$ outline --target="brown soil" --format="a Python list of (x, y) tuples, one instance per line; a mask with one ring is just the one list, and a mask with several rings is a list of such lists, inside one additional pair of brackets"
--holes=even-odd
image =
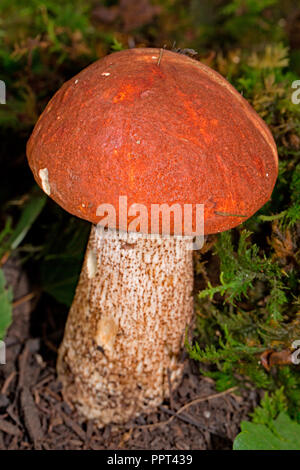
[(56, 378), (55, 370), (56, 352), (62, 337), (66, 309), (60, 306), (47, 296), (26, 300), (30, 291), (26, 277), (22, 271), (18, 262), (10, 259), (5, 266), (5, 274), (8, 281), (14, 288), (14, 297), (22, 300), (14, 309), (14, 320), (6, 338), (7, 354), (7, 365), (0, 365), (0, 449), (64, 449), (68, 450), (107, 449), (150, 449), (154, 450), (231, 449), (233, 440), (239, 430), (239, 425), (257, 403), (259, 397), (256, 391), (240, 396), (228, 391), (222, 394), (216, 393), (213, 380), (200, 376), (197, 364), (187, 358), (184, 376), (179, 388), (171, 393), (171, 399), (165, 402), (156, 412), (133, 421), (124, 426), (109, 426), (99, 430), (93, 422), (81, 423), (77, 415), (62, 398), (60, 385)]

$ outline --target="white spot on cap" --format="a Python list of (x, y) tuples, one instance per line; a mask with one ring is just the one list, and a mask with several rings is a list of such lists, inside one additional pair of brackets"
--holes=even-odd
[(270, 176), (268, 175), (270, 174), (266, 173), (266, 177)]
[(74, 83), (77, 84), (79, 81), (77, 78)]
[(39, 178), (40, 176), (43, 191), (49, 196), (51, 194), (51, 190), (49, 182), (48, 169), (46, 168), (42, 169), (40, 169), (39, 174)]
[(110, 76), (110, 73), (108, 72), (104, 72), (100, 75), (105, 76)]
[(155, 56), (152, 56), (152, 59), (157, 59), (159, 57)]
[(87, 258), (87, 266), (88, 278), (91, 279), (95, 276), (97, 268), (97, 260), (96, 253), (92, 250), (91, 249), (88, 253)]
[(136, 143), (139, 144), (142, 142), (139, 140), (137, 140)]

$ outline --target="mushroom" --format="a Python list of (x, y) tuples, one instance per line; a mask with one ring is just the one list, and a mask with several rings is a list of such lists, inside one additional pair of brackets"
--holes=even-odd
[[(270, 197), (277, 177), (278, 163), (275, 143), (266, 125), (241, 95), (220, 75), (200, 62), (183, 55), (165, 50), (140, 48), (114, 53), (92, 64), (62, 86), (49, 103), (36, 124), (27, 146), (29, 164), (37, 182), (49, 196), (67, 211), (93, 224), (80, 279), (69, 315), (58, 359), (58, 376), (62, 383), (64, 396), (84, 417), (96, 420), (100, 427), (108, 423), (123, 423), (143, 412), (151, 412), (168, 396), (170, 383), (173, 388), (180, 382), (183, 368), (182, 351), (186, 330), (193, 317), (193, 269), (190, 239), (196, 232), (196, 205), (204, 204), (204, 234), (211, 234), (227, 230), (240, 224), (256, 212)], [(154, 238), (145, 229), (153, 226), (153, 207), (161, 209), (163, 204), (180, 209), (192, 207), (192, 230), (183, 230), (183, 221), (170, 217), (170, 237), (163, 231), (164, 218), (160, 210)], [(133, 231), (134, 220), (145, 210), (146, 216)], [(100, 226), (110, 227), (105, 232)]]

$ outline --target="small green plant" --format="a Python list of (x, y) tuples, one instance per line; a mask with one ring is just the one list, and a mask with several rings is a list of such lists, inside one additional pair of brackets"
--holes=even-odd
[(264, 255), (259, 255), (259, 247), (251, 242), (251, 233), (246, 230), (241, 230), (238, 246), (236, 252), (233, 245), (231, 232), (224, 232), (220, 236), (216, 246), (216, 250), (221, 262), (220, 286), (213, 287), (209, 282), (208, 288), (199, 293), (199, 299), (209, 296), (211, 300), (217, 292), (226, 297), (226, 302), (235, 306), (235, 300), (241, 300), (242, 296), (247, 298), (256, 281), (262, 281), (269, 284), (270, 295), (266, 304), (266, 308), (271, 318), (278, 320), (282, 318), (281, 312), (281, 308), (287, 301), (283, 279), (284, 276), (278, 264), (273, 262), (271, 258)]
[(6, 289), (6, 282), (4, 274), (1, 268), (0, 271), (0, 340), (3, 340), (7, 330), (12, 320), (12, 291), (10, 288)]
[(234, 442), (233, 450), (300, 450), (300, 424), (292, 421), (286, 413), (280, 413), (276, 419), (272, 421), (272, 429), (266, 425), (256, 424), (249, 422), (241, 422), (241, 428), (242, 432), (237, 436)]
[(233, 450), (300, 450), (300, 424), (292, 420), (287, 413), (287, 407), (286, 398), (282, 389), (280, 389), (270, 396), (267, 392), (260, 405), (252, 412), (252, 422), (244, 421), (241, 424), (241, 432), (235, 439), (233, 446)]

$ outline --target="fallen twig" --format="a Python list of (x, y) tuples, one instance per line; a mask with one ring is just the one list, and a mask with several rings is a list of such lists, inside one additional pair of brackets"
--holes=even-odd
[(3, 385), (1, 390), (1, 394), (5, 395), (12, 381), (15, 377), (16, 375), (16, 371), (12, 371), (8, 377), (6, 379)]
[[(222, 392), (211, 395), (204, 397), (199, 397), (191, 401), (183, 406), (173, 414), (173, 412), (172, 411), (172, 416), (167, 420), (156, 423), (144, 425), (134, 425), (133, 428), (144, 428), (142, 429), (148, 428), (150, 429), (154, 427), (170, 424), (174, 419), (176, 417), (180, 414), (186, 409), (194, 404), (206, 401), (209, 401), (216, 398), (219, 398), (230, 393), (231, 393), (237, 389), (237, 387), (236, 386), (228, 389)], [(165, 407), (162, 411), (166, 411)], [(170, 411), (172, 410), (167, 410)]]
[(13, 302), (12, 306), (15, 308), (28, 301), (29, 301), (36, 296), (36, 292), (32, 292), (28, 294), (27, 294), (19, 299)]
[(180, 413), (180, 414), (177, 413), (169, 409), (168, 409), (161, 406), (159, 408), (164, 412), (173, 416), (171, 417), (175, 417), (189, 424), (191, 424), (198, 428), (202, 429), (209, 432), (210, 433), (226, 439), (228, 437), (224, 434), (218, 432), (209, 428), (204, 424), (202, 424), (196, 420), (195, 420), (189, 415)]

